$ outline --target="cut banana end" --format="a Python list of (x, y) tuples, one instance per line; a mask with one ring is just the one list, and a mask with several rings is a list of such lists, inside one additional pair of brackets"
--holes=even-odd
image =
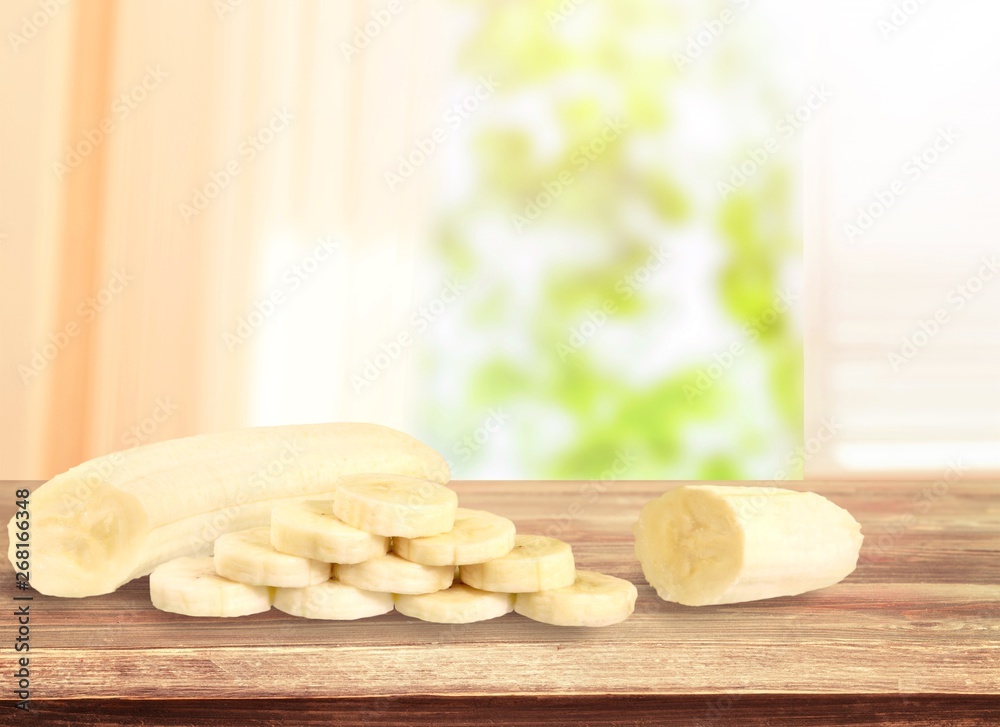
[(594, 627), (608, 626), (623, 621), (633, 613), (638, 591), (631, 582), (611, 576), (595, 572), (578, 570), (572, 585), (552, 590), (530, 593), (518, 593), (514, 611), (531, 619), (552, 625)]
[(328, 580), (331, 572), (331, 564), (278, 552), (270, 543), (270, 527), (259, 527), (227, 534), (218, 538), (215, 543), (214, 561), (216, 573), (231, 580), (251, 585), (295, 588), (309, 586)]
[(440, 534), (452, 530), (457, 507), (457, 494), (448, 488), (430, 481), (388, 474), (360, 474), (340, 478), (333, 505), (333, 513), (348, 525), (372, 533), (389, 537), (395, 536), (413, 538)]
[(507, 555), (483, 563), (460, 566), (460, 579), (464, 583), (478, 589), (497, 592), (514, 593), (532, 592), (560, 588), (573, 584), (575, 577), (575, 564), (571, 548), (567, 543), (550, 537), (537, 535), (517, 534), (514, 547)]
[(212, 557), (182, 557), (160, 565), (150, 574), (149, 582), (152, 604), (159, 610), (191, 616), (206, 617), (234, 617), (269, 611), (272, 601), (272, 589), (265, 586), (253, 586), (231, 581), (216, 574)]
[(394, 537), (392, 547), (394, 552), (408, 560), (428, 565), (460, 565), (480, 563), (503, 556), (514, 548), (516, 530), (513, 521), (486, 511), (458, 508), (456, 512), (453, 529), (439, 535), (420, 538)]
[(270, 543), (280, 552), (329, 563), (359, 563), (385, 554), (389, 548), (389, 538), (372, 534), (346, 524), (334, 515), (332, 501), (301, 501), (275, 506), (271, 513)]
[(496, 593), (479, 590), (463, 584), (455, 584), (448, 588), (430, 594), (416, 595), (396, 594), (394, 598), (397, 610), (405, 615), (425, 621), (456, 624), (477, 622), (500, 617), (512, 611), (514, 606), (514, 594)]
[(428, 566), (408, 561), (391, 553), (357, 564), (338, 564), (334, 566), (334, 577), (341, 582), (364, 590), (388, 593), (407, 594), (424, 594), (431, 593), (450, 587), (453, 581), (454, 573), (454, 566)]
[(331, 580), (304, 588), (275, 588), (274, 607), (291, 615), (313, 619), (336, 620), (355, 620), (380, 615), (393, 610), (393, 599), (392, 594), (367, 591), (334, 580)]
[(645, 505), (634, 528), (636, 553), (646, 578), (662, 599), (692, 606), (734, 603), (803, 593), (838, 583), (855, 569), (863, 537), (858, 522), (846, 511), (819, 495), (769, 487), (696, 485), (677, 487)]

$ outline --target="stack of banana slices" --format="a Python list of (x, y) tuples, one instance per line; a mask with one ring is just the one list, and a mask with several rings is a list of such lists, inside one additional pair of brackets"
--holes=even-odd
[(548, 536), (517, 534), (512, 521), (485, 511), (459, 508), (455, 491), (430, 481), (394, 475), (364, 474), (341, 477), (333, 500), (291, 502), (273, 507), (270, 525), (219, 536), (212, 557), (185, 557), (164, 563), (150, 574), (151, 599), (157, 609), (193, 616), (230, 617), (262, 612), (274, 607), (289, 614), (311, 619), (352, 620), (398, 611), (416, 619), (440, 623), (468, 623), (496, 618), (514, 611), (534, 620), (560, 626), (605, 626), (623, 621), (633, 612), (638, 589), (628, 581), (595, 572), (577, 570), (570, 545)]

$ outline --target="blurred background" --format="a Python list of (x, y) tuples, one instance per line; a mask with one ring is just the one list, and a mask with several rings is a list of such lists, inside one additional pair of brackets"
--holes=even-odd
[[(926, 9), (894, 19), (889, 3), (849, 2), (807, 17), (788, 0), (477, 0), (355, 0), (351, 2), (13, 0), (0, 9), (5, 44), (0, 53), (0, 218), (2, 406), (0, 478), (45, 478), (94, 455), (167, 438), (245, 426), (336, 420), (374, 421), (408, 431), (443, 451), (458, 478), (773, 479), (906, 473), (935, 476), (956, 457), (977, 473), (1000, 471), (1000, 281), (983, 279), (961, 309), (949, 298), (998, 246), (993, 174), (1000, 150), (994, 135), (1000, 104), (988, 89), (999, 64), (982, 15), (991, 8)], [(905, 183), (894, 204), (858, 234), (845, 229), (859, 207), (881, 202), (897, 175)], [(910, 355), (903, 345), (943, 305), (948, 319)], [(929, 143), (938, 156), (914, 178), (903, 166)]]
[(825, 112), (804, 129), (805, 185), (805, 441), (833, 421), (839, 433), (825, 446), (817, 446), (805, 469), (808, 477), (860, 476), (954, 478), (1000, 475), (1000, 208), (996, 203), (1000, 186), (1000, 93), (1000, 48), (991, 29), (1000, 24), (1000, 4), (978, 0), (942, 3), (845, 1), (817, 8), (813, 21), (822, 30), (810, 55), (832, 94)]

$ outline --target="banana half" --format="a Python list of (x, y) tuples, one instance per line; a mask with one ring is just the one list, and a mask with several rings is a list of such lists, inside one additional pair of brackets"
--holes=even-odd
[[(83, 597), (111, 592), (127, 581), (150, 573), (156, 566), (178, 557), (211, 555), (213, 541), (222, 534), (268, 524), (272, 505), (293, 500), (332, 498), (340, 476), (369, 472), (392, 473), (447, 483), (450, 476), (445, 458), (411, 437), (381, 426), (358, 423), (332, 423), (260, 428), (200, 435), (140, 446), (93, 459), (55, 477), (32, 492), (28, 506), (32, 525), (31, 587), (43, 594), (64, 597)], [(10, 562), (16, 563), (18, 519), (8, 522)]]
[(839, 582), (855, 569), (863, 538), (859, 524), (849, 513), (818, 494), (769, 487), (692, 485), (677, 487), (645, 505), (634, 527), (635, 551), (647, 580), (662, 599), (692, 606), (734, 603), (803, 593)]

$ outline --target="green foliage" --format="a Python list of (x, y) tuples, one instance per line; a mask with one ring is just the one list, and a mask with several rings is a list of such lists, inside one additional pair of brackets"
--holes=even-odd
[[(427, 438), (451, 452), (453, 433), (473, 432), (491, 407), (509, 407), (518, 470), (527, 478), (594, 478), (624, 455), (630, 466), (623, 478), (680, 478), (731, 479), (768, 476), (747, 464), (764, 453), (783, 461), (784, 452), (774, 452), (775, 433), (735, 380), (758, 366), (769, 385), (768, 400), (790, 446), (801, 439), (801, 343), (787, 312), (774, 310), (785, 263), (800, 252), (798, 233), (790, 224), (793, 177), (778, 160), (767, 164), (751, 182), (727, 199), (704, 200), (697, 190), (706, 180), (685, 169), (659, 150), (674, 131), (674, 93), (680, 74), (668, 51), (650, 46), (648, 39), (682, 21), (681, 10), (668, 3), (640, 0), (580, 4), (575, 13), (599, 16), (551, 22), (559, 2), (479, 2), (485, 15), (461, 54), (469, 77), (494, 73), (501, 86), (491, 102), (493, 110), (530, 107), (536, 112), (524, 119), (510, 113), (477, 117), (471, 149), (475, 180), (464, 201), (443, 215), (437, 244), (447, 276), (459, 276), (480, 293), (465, 309), (462, 324), (477, 344), (466, 351), (436, 350), (427, 359), (428, 370), (462, 392), (445, 404), (428, 394)], [(715, 280), (717, 307), (749, 351), (717, 382), (701, 387), (711, 354), (699, 361), (679, 355), (654, 376), (639, 364), (662, 355), (663, 341), (679, 323), (663, 283), (653, 283), (629, 297), (621, 293), (621, 280), (645, 264), (660, 244), (679, 245), (685, 230), (707, 229), (725, 252)], [(573, 178), (520, 235), (511, 224), (498, 232), (496, 225), (524, 212), (566, 170)], [(616, 308), (606, 324), (570, 354), (558, 345), (608, 300)], [(627, 131), (581, 168), (579, 155), (614, 118), (627, 122)], [(693, 451), (690, 438), (705, 428), (734, 433), (729, 442)], [(613, 347), (624, 331), (637, 361), (621, 364)], [(522, 262), (544, 260), (554, 255), (540, 279), (526, 275)], [(460, 476), (489, 475), (475, 470), (486, 447), (474, 451)], [(470, 244), (485, 235), (501, 250)], [(562, 32), (578, 19), (585, 30)], [(741, 339), (748, 326), (757, 332), (752, 339)], [(735, 140), (732, 152), (735, 161), (742, 150)], [(579, 240), (570, 248), (554, 239)]]

